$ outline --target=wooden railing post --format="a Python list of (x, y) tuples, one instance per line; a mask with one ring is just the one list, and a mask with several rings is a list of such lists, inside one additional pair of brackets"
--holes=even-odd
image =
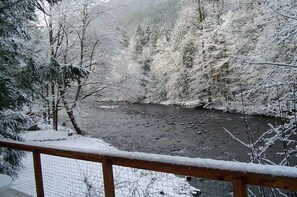
[(115, 197), (114, 183), (113, 174), (113, 169), (111, 160), (106, 159), (102, 162), (102, 166), (104, 182), (105, 197)]
[(246, 182), (244, 179), (245, 178), (239, 177), (233, 177), (233, 196), (236, 197), (247, 197), (247, 193)]
[(41, 161), (40, 152), (36, 150), (34, 150), (33, 153), (33, 159), (34, 167), (35, 179), (36, 187), (37, 197), (44, 197), (44, 192), (43, 181), (42, 174)]

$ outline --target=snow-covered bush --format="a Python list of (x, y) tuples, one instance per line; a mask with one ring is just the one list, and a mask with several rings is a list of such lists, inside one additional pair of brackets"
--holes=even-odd
[[(23, 130), (27, 126), (29, 121), (27, 117), (23, 113), (19, 112), (15, 112), (11, 110), (7, 110), (5, 111), (0, 111), (0, 137), (1, 139), (5, 138), (6, 139), (17, 140), (21, 140), (19, 136), (18, 137), (19, 132)], [(22, 157), (25, 154), (21, 151), (0, 147), (0, 173), (2, 173), (10, 175), (14, 177), (17, 175), (17, 171), (20, 170)]]

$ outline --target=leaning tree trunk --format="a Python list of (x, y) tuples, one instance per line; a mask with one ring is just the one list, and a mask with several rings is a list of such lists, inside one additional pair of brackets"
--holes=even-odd
[(85, 133), (80, 127), (74, 115), (73, 111), (69, 106), (65, 96), (65, 91), (62, 91), (60, 92), (62, 100), (68, 116), (74, 128), (77, 133), (77, 134), (84, 135)]

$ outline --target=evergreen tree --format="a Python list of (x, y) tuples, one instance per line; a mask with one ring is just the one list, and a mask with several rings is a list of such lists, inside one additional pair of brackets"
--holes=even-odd
[(133, 59), (137, 60), (140, 54), (141, 55), (143, 51), (143, 42), (144, 34), (142, 29), (140, 25), (137, 28), (136, 32), (135, 33), (130, 42), (130, 47), (129, 45), (130, 50), (129, 50)]
[(116, 26), (115, 30), (117, 34), (118, 38), (116, 39), (119, 39), (120, 46), (124, 48), (128, 48), (129, 44), (129, 38), (127, 34), (127, 31), (124, 29), (118, 26)]
[(24, 56), (20, 52), (24, 46), (23, 42), (18, 38), (28, 39), (28, 36), (25, 31), (24, 26), (24, 21), (32, 20), (34, 16), (34, 8), (32, 4), (27, 2), (28, 1), (15, 3), (15, 1), (9, 0), (5, 0), (0, 2), (0, 44), (0, 109), (11, 108), (18, 106), (26, 100), (24, 93), (18, 80), (14, 77), (21, 67), (21, 64), (26, 63)]
[(192, 68), (194, 64), (195, 52), (195, 46), (193, 42), (188, 42), (190, 43), (187, 43), (183, 50), (183, 57), (182, 55), (183, 61), (183, 65), (187, 68)]
[[(17, 134), (27, 119), (20, 113), (15, 112), (9, 109), (16, 109), (28, 100), (26, 94), (19, 79), (16, 77), (23, 64), (26, 63), (26, 60), (21, 52), (20, 52), (24, 46), (22, 42), (29, 38), (25, 31), (24, 24), (34, 18), (34, 8), (33, 4), (26, 1), (16, 2), (11, 0), (5, 0), (0, 2), (0, 70), (0, 137), (3, 138), (11, 138), (9, 139), (20, 140)], [(16, 171), (20, 166), (20, 160), (23, 153), (19, 151), (11, 150), (4, 148), (0, 148), (0, 173), (3, 173), (11, 175), (16, 175)]]
[(171, 32), (170, 33), (170, 28), (167, 26), (165, 26), (164, 30), (164, 34), (167, 42), (170, 42)]
[[(35, 19), (35, 9), (38, 5), (38, 1), (28, 0), (23, 1), (9, 0), (2, 0), (0, 3), (0, 138), (9, 138), (15, 140), (20, 140), (18, 134), (27, 124), (29, 120), (22, 112), (19, 112), (22, 106), (30, 101), (30, 95), (29, 95), (31, 84), (33, 83), (32, 78), (25, 78), (24, 75), (34, 71), (35, 63), (29, 58), (25, 52), (27, 48), (26, 44), (30, 41), (30, 37), (28, 33), (28, 27), (33, 26), (31, 22)], [(0, 148), (0, 173), (4, 173), (15, 177), (17, 169), (20, 167), (21, 156), (24, 154), (22, 152), (5, 148)], [(50, 3), (55, 3), (51, 0)]]
[(152, 52), (153, 51), (157, 48), (156, 47), (158, 38), (159, 35), (157, 34), (159, 34), (157, 25), (154, 24), (152, 27), (149, 40), (149, 44), (150, 44), (149, 46)]
[(152, 32), (150, 27), (148, 24), (144, 31), (143, 39), (142, 40), (142, 44), (143, 46), (148, 44), (150, 41), (150, 36)]

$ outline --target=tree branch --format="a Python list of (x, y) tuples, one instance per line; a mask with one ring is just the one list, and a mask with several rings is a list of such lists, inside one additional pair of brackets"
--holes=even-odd
[(297, 68), (297, 65), (288, 64), (284, 63), (274, 62), (247, 62), (250, 64), (264, 65), (268, 65), (277, 66), (286, 67)]
[(85, 95), (81, 98), (79, 99), (82, 100), (97, 93), (109, 87), (107, 86), (104, 87), (100, 88), (91, 92), (92, 93), (87, 93), (89, 94)]
[(286, 18), (291, 18), (289, 19), (297, 20), (297, 17), (292, 15), (288, 15), (280, 12), (276, 10), (273, 10), (273, 11), (282, 16)]

